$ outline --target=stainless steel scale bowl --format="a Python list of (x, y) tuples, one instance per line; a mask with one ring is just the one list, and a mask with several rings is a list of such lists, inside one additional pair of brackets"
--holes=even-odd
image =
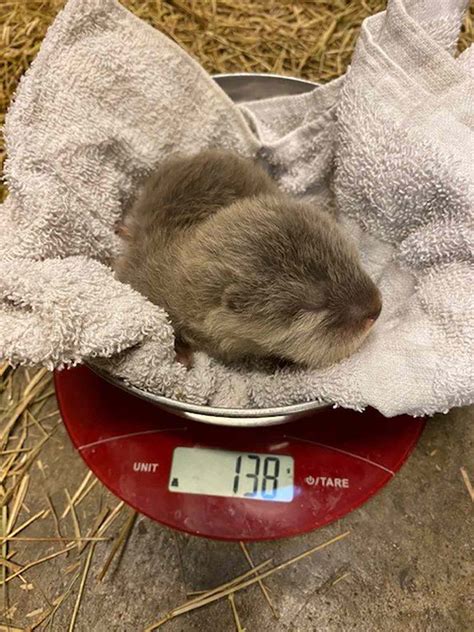
[[(108, 381), (133, 394), (179, 416), (211, 424), (240, 427), (259, 427), (280, 424), (300, 417), (310, 412), (328, 407), (326, 403), (312, 402), (280, 407), (245, 409), (224, 408), (196, 405), (153, 394), (138, 388), (129, 386), (119, 379), (92, 366), (90, 367)], [(216, 75), (212, 77), (235, 103), (278, 96), (285, 96), (306, 93), (316, 88), (317, 84), (304, 80), (295, 78), (269, 74), (245, 73)]]

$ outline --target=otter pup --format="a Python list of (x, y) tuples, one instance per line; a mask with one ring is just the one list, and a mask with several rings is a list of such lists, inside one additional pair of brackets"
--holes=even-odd
[(333, 217), (303, 200), (295, 199), (284, 193), (257, 162), (226, 151), (208, 150), (193, 156), (173, 157), (160, 166), (147, 182), (133, 207), (125, 217), (120, 231), (124, 239), (124, 250), (114, 266), (118, 277), (167, 311), (174, 327), (179, 348), (203, 351), (226, 362), (258, 357), (274, 357), (313, 368), (323, 367), (341, 360), (359, 347), (381, 311), (380, 292), (361, 267), (357, 251)]

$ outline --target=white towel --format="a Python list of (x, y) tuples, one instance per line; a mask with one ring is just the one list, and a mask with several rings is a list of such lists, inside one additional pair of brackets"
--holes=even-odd
[[(474, 247), (472, 169), (474, 155), (473, 56), (470, 49), (456, 59), (453, 55), (466, 0), (390, 0), (388, 10), (365, 20), (348, 74), (305, 95), (272, 99), (235, 106), (194, 60), (166, 37), (145, 24), (113, 0), (70, 0), (49, 31), (34, 63), (23, 79), (6, 121), (7, 152), (6, 177), (10, 195), (0, 209), (0, 355), (11, 362), (63, 366), (92, 358), (131, 384), (183, 400), (223, 406), (274, 406), (318, 399), (361, 410), (369, 404), (388, 416), (404, 413), (429, 414), (473, 402), (474, 301), (472, 296)], [(120, 247), (113, 227), (147, 173), (174, 151), (196, 152), (207, 146), (227, 147), (247, 156), (259, 153), (272, 167), (282, 187), (296, 194), (308, 194), (328, 204), (333, 190), (342, 220), (357, 240), (368, 271), (381, 287), (385, 305), (378, 323), (359, 352), (335, 366), (320, 371), (282, 370), (273, 375), (257, 370), (228, 368), (200, 353), (192, 370), (187, 371), (174, 360), (172, 331), (165, 313), (114, 278), (108, 264)]]

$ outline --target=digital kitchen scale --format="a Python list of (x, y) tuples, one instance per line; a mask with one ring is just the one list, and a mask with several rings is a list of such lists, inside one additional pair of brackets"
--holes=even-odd
[(206, 424), (178, 417), (111, 384), (84, 366), (55, 373), (55, 387), (61, 414), (73, 443), (90, 469), (112, 492), (138, 511), (167, 526), (196, 535), (225, 540), (262, 540), (294, 536), (320, 527), (343, 516), (366, 501), (393, 477), (417, 442), (424, 427), (422, 420), (404, 416), (388, 419), (371, 409), (362, 414), (349, 410), (328, 408), (281, 425), (258, 428), (235, 428)]

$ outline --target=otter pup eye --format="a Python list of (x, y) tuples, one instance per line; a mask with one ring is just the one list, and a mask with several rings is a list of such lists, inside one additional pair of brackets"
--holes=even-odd
[(317, 313), (322, 311), (328, 309), (328, 303), (323, 299), (319, 300), (315, 300), (307, 301), (300, 303), (299, 310), (300, 311), (308, 313), (308, 312), (313, 313)]
[(248, 306), (248, 292), (244, 292), (243, 289), (234, 284), (232, 284), (225, 289), (223, 293), (222, 301), (225, 307), (231, 311), (237, 313), (243, 313)]

